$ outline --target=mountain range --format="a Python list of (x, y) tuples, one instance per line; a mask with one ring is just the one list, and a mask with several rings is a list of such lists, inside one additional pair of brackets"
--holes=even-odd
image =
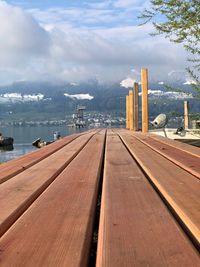
[[(131, 88), (125, 88), (119, 85), (121, 83), (113, 84), (100, 84), (96, 80), (85, 83), (78, 84), (74, 83), (55, 83), (55, 84), (44, 82), (18, 82), (8, 86), (4, 86), (0, 87), (0, 120), (25, 120), (29, 119), (34, 120), (51, 118), (56, 119), (63, 119), (68, 115), (73, 113), (77, 105), (85, 105), (88, 112), (100, 112), (120, 114), (121, 116), (125, 116), (125, 97)], [(170, 84), (171, 87), (176, 88), (180, 88), (189, 93), (186, 95), (180, 92), (166, 91), (165, 86), (161, 83), (150, 83), (149, 88), (149, 105), (150, 115), (154, 116), (160, 113), (164, 113), (183, 114), (183, 100), (187, 98), (190, 102), (191, 112), (195, 113), (199, 111), (199, 101), (195, 100), (190, 94), (193, 91), (191, 85)]]

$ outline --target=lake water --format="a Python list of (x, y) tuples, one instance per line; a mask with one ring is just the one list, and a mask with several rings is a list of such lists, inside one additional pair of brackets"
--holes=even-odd
[(85, 131), (87, 129), (83, 128), (79, 129), (73, 128), (68, 128), (67, 126), (63, 125), (61, 126), (37, 126), (29, 127), (31, 126), (19, 127), (9, 126), (1, 127), (1, 128), (0, 132), (4, 135), (2, 136), (13, 137), (14, 139), (14, 149), (10, 151), (4, 151), (2, 148), (0, 151), (0, 162), (5, 162), (14, 159), (27, 153), (37, 149), (33, 145), (32, 147), (32, 142), (38, 138), (40, 138), (45, 141), (52, 141), (53, 139), (53, 134), (56, 130), (60, 132), (62, 137), (76, 133)]

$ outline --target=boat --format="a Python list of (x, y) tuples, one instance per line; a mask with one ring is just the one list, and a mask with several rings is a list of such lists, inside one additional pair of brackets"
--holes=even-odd
[(36, 139), (36, 140), (32, 142), (32, 145), (38, 148), (41, 148), (54, 142), (55, 141), (49, 141), (51, 142), (41, 140), (41, 138), (40, 138)]
[(41, 148), (50, 144), (61, 138), (61, 135), (59, 131), (55, 131), (53, 134), (53, 140), (51, 141), (45, 141), (40, 138), (38, 138), (32, 142), (32, 145), (38, 148)]
[(15, 140), (11, 137), (4, 137), (0, 132), (0, 147), (8, 146), (12, 146), (14, 141)]

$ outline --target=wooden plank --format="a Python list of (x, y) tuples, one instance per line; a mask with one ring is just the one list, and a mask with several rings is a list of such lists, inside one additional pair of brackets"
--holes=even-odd
[(127, 133), (120, 133), (120, 135), (132, 154), (146, 174), (168, 204), (174, 211), (184, 227), (187, 229), (196, 244), (200, 247), (200, 180), (171, 162), (154, 151), (147, 146), (143, 144), (134, 137)]
[(188, 101), (186, 101), (188, 100), (184, 101), (184, 128), (187, 129), (189, 128), (189, 119), (188, 108), (189, 104), (188, 106)]
[(134, 92), (133, 90), (134, 97), (133, 95), (134, 103), (134, 125), (133, 129), (134, 131), (138, 131), (139, 127), (138, 125), (139, 111), (139, 104), (138, 89), (139, 91), (138, 87), (138, 83), (134, 83)]
[(142, 95), (142, 132), (144, 133), (148, 132), (148, 70), (144, 68), (142, 68), (141, 71), (141, 77)]
[(100, 173), (102, 165), (104, 142), (105, 132), (94, 136), (78, 155), (50, 186), (33, 204), (28, 210), (12, 227), (0, 240), (0, 266), (24, 266), (28, 267), (33, 266), (53, 267), (58, 266), (82, 267), (87, 266), (89, 255), (92, 236), (93, 225), (97, 200)]
[(134, 121), (134, 117), (133, 102), (133, 90), (129, 90), (129, 129), (132, 130), (133, 130)]
[(142, 172), (117, 136), (111, 134), (107, 136), (106, 149), (106, 154), (101, 207), (99, 232), (98, 239), (97, 262), (96, 266), (100, 267), (145, 266), (150, 266), (154, 267), (159, 266), (165, 267), (166, 266), (174, 267), (185, 266), (200, 266), (199, 257), (196, 250), (187, 238), (157, 194), (153, 189)]
[(142, 134), (134, 134), (135, 137), (142, 142), (147, 145), (151, 148), (177, 165), (189, 172), (193, 175), (200, 179), (200, 158), (178, 148), (168, 145), (167, 143), (161, 142), (150, 137)]
[(89, 140), (94, 134), (92, 133), (81, 136), (69, 144), (42, 161), (33, 166), (4, 183), (0, 185), (0, 236), (3, 235), (22, 213), (26, 211), (26, 210), (35, 200), (56, 178), (66, 167), (82, 149), (86, 145)]
[(167, 138), (157, 135), (149, 133), (148, 132), (148, 136), (154, 139), (159, 141), (160, 142), (164, 142), (164, 143), (169, 145), (173, 147), (175, 147), (181, 150), (186, 151), (186, 152), (196, 156), (200, 157), (200, 149), (197, 147), (192, 146), (184, 143), (182, 143), (178, 141)]
[(129, 96), (126, 96), (126, 129), (129, 129)]
[(71, 142), (79, 136), (81, 135), (79, 134), (73, 134), (75, 135), (68, 136), (61, 139), (47, 146), (42, 148), (39, 150), (34, 151), (24, 156), (18, 158), (14, 160), (4, 163), (0, 165), (0, 184), (4, 182), (23, 171), (28, 168), (32, 166), (45, 158), (49, 156), (63, 147)]

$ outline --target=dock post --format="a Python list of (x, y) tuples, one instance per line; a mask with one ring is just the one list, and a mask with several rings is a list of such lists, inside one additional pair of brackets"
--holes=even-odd
[(126, 96), (126, 129), (129, 129), (130, 128), (129, 121), (129, 96), (130, 95)]
[(146, 68), (142, 68), (141, 71), (141, 77), (142, 95), (142, 131), (143, 133), (147, 133), (148, 131), (148, 70)]
[(129, 93), (129, 129), (132, 130), (133, 130), (133, 119), (134, 121), (133, 114), (133, 90), (130, 90)]
[(184, 128), (187, 129), (189, 128), (189, 123), (188, 108), (188, 101), (184, 101)]
[(139, 129), (138, 125), (139, 109), (139, 105), (138, 90), (138, 83), (134, 83), (134, 98), (133, 96), (134, 104), (134, 125), (133, 129), (134, 131), (138, 131), (138, 127)]

